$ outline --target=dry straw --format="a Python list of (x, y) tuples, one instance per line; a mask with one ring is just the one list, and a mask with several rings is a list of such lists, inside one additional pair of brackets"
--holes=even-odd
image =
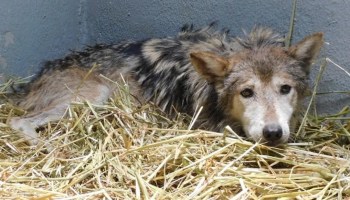
[[(336, 114), (327, 116), (310, 116), (304, 118), (302, 127), (293, 142), (279, 148), (275, 148), (249, 142), (233, 133), (229, 126), (223, 133), (200, 130), (189, 130), (191, 118), (180, 114), (172, 120), (152, 104), (141, 105), (129, 95), (127, 85), (121, 85), (118, 94), (105, 105), (92, 105), (87, 102), (83, 104), (75, 103), (66, 112), (67, 117), (39, 129), (41, 137), (46, 145), (30, 147), (7, 125), (11, 116), (24, 115), (23, 111), (7, 102), (5, 93), (13, 82), (9, 82), (0, 86), (0, 94), (3, 101), (0, 108), (0, 199), (29, 199), (36, 200), (59, 199), (207, 199), (341, 199), (350, 198), (350, 133), (349, 106)], [(46, 149), (49, 146), (52, 150), (47, 153)]]

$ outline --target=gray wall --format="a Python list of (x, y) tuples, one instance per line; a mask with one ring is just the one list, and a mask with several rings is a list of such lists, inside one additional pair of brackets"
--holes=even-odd
[(0, 74), (23, 76), (33, 74), (38, 68), (42, 61), (59, 57), (65, 55), (69, 49), (81, 48), (83, 44), (87, 42), (86, 13), (85, 5), (84, 1), (58, 0), (34, 0), (30, 1), (16, 0), (2, 0), (0, 3)]
[[(0, 76), (11, 75), (26, 76), (36, 71), (43, 60), (61, 57), (71, 49), (81, 49), (84, 45), (99, 42), (110, 42), (127, 39), (137, 39), (153, 37), (173, 36), (184, 23), (193, 23), (198, 26), (204, 25), (216, 20), (220, 22), (221, 27), (229, 27), (233, 35), (242, 35), (242, 29), (249, 30), (256, 24), (269, 26), (285, 35), (288, 30), (292, 6), (292, 1), (282, 0), (222, 0), (218, 1), (204, 0), (181, 0), (177, 1), (169, 0), (82, 0), (78, 1), (62, 0), (34, 0), (30, 1), (16, 0), (5, 0), (0, 2)], [(350, 72), (350, 47), (349, 43), (350, 39), (350, 1), (342, 0), (298, 0), (293, 41), (298, 41), (308, 34), (319, 31), (325, 32), (326, 40), (329, 44), (323, 49), (322, 56), (327, 56)], [(320, 91), (345, 90), (349, 91), (350, 77), (333, 65), (329, 64), (320, 86)], [(319, 110), (333, 112), (350, 103), (349, 95), (332, 94), (320, 96), (318, 100)], [(319, 70), (316, 65), (312, 74), (312, 80)]]

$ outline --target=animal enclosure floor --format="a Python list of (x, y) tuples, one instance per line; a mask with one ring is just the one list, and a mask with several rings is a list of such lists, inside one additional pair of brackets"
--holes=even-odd
[(66, 112), (68, 117), (39, 129), (43, 144), (31, 148), (7, 125), (10, 117), (25, 113), (4, 100), (0, 107), (0, 199), (7, 199), (114, 199), (346, 199), (350, 197), (350, 120), (344, 116), (350, 112), (349, 107), (332, 116), (322, 117), (309, 116), (299, 135), (295, 136), (294, 141), (277, 149), (249, 142), (231, 132), (229, 128), (222, 133), (199, 130), (189, 130), (191, 117), (180, 115), (174, 119), (169, 119), (157, 108), (151, 104), (141, 105), (135, 101), (125, 92), (102, 106), (92, 105), (88, 103), (72, 105)]

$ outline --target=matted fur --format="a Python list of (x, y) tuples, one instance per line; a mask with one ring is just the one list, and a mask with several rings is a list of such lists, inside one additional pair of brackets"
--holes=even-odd
[[(73, 52), (64, 58), (47, 62), (40, 72), (26, 87), (26, 97), (18, 104), (29, 112), (25, 117), (15, 118), (11, 121), (11, 126), (22, 133), (26, 138), (34, 143), (38, 143), (38, 138), (35, 128), (52, 120), (57, 120), (72, 101), (82, 101), (87, 100), (93, 103), (100, 104), (107, 100), (116, 88), (114, 84), (98, 76), (101, 74), (114, 81), (121, 81), (121, 74), (127, 81), (131, 88), (131, 93), (138, 97), (142, 102), (152, 101), (171, 116), (176, 111), (192, 115), (197, 107), (203, 106), (203, 110), (195, 126), (214, 130), (220, 130), (228, 124), (237, 131), (243, 130), (248, 136), (257, 141), (264, 140), (260, 129), (257, 137), (247, 133), (252, 122), (245, 123), (244, 114), (248, 104), (241, 97), (241, 92), (245, 89), (242, 85), (255, 78), (263, 84), (270, 85), (274, 82), (283, 86), (283, 81), (291, 85), (295, 94), (292, 100), (285, 101), (292, 109), (290, 114), (293, 115), (298, 104), (307, 88), (308, 68), (312, 60), (318, 52), (322, 43), (322, 34), (318, 33), (305, 39), (289, 49), (283, 48), (283, 38), (268, 28), (256, 28), (248, 35), (242, 38), (236, 38), (229, 35), (227, 31), (216, 31), (214, 24), (204, 28), (195, 30), (192, 26), (184, 26), (178, 36), (158, 39), (149, 39), (141, 41), (131, 41), (108, 45), (98, 45), (88, 48), (82, 52)], [(258, 103), (266, 108), (275, 109), (269, 102), (268, 98), (262, 92)], [(279, 89), (273, 91), (270, 87), (261, 86), (263, 91), (275, 93), (277, 97)], [(272, 113), (270, 118), (277, 123), (276, 114)], [(276, 144), (287, 141), (283, 139), (270, 144)], [(288, 119), (288, 126), (292, 126), (292, 119)], [(277, 76), (281, 80), (271, 81)], [(289, 137), (289, 129), (286, 137)]]

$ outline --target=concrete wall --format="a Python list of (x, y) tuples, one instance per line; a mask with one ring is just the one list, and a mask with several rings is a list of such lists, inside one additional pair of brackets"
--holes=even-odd
[(65, 55), (69, 49), (80, 49), (87, 40), (86, 23), (86, 11), (84, 5), (87, 4), (83, 1), (59, 0), (35, 0), (31, 1), (15, 0), (2, 0), (0, 3), (0, 74), (23, 76), (33, 74), (37, 69), (42, 61), (59, 57)]
[[(84, 45), (99, 42), (110, 42), (127, 39), (137, 39), (155, 37), (172, 36), (176, 34), (181, 26), (186, 23), (193, 23), (199, 26), (218, 20), (221, 26), (230, 28), (233, 35), (242, 35), (242, 29), (249, 30), (256, 24), (270, 26), (283, 34), (287, 33), (292, 9), (292, 1), (280, 0), (222, 0), (218, 1), (204, 0), (181, 0), (177, 1), (171, 0), (82, 0), (78, 1), (60, 0), (47, 1), (43, 0), (30, 1), (14, 0), (0, 1), (0, 68), (3, 74), (14, 74), (22, 76), (33, 73), (42, 60), (60, 57), (70, 49), (80, 49)], [(321, 54), (330, 58), (350, 72), (350, 44), (350, 16), (348, 12), (350, 8), (350, 1), (338, 0), (298, 0), (294, 35), (293, 40), (298, 41), (310, 33), (320, 31), (324, 32), (328, 43)], [(329, 64), (320, 86), (320, 91), (349, 90), (350, 82), (350, 77), (333, 65)], [(333, 112), (350, 103), (349, 95), (331, 94), (318, 97), (319, 110)], [(316, 65), (312, 73), (313, 80), (318, 71)]]

